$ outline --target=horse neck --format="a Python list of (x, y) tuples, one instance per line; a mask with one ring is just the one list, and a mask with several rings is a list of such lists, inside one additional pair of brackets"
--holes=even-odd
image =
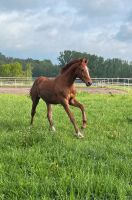
[(72, 86), (77, 76), (76, 75), (76, 65), (73, 65), (73, 66), (66, 70), (61, 76), (64, 81), (62, 82), (64, 82), (66, 86)]

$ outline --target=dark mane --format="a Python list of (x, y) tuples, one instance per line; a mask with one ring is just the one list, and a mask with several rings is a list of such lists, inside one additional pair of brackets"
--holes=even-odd
[(62, 68), (60, 73), (63, 74), (66, 70), (70, 68), (71, 66), (72, 65), (81, 61), (81, 59), (76, 59), (72, 60), (68, 63)]

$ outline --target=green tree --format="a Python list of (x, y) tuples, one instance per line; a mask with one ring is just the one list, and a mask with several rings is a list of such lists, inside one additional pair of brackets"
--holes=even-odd
[(11, 68), (10, 73), (12, 77), (18, 77), (23, 76), (22, 65), (18, 62), (13, 63), (9, 64), (11, 65)]
[(88, 53), (84, 52), (80, 52), (68, 50), (63, 51), (65, 52), (60, 52), (60, 54), (58, 58), (59, 63), (58, 65), (54, 65), (50, 60), (46, 60), (46, 59), (42, 61), (38, 60), (34, 60), (30, 58), (26, 59), (21, 59), (17, 58), (7, 57), (0, 53), (0, 76), (31, 76), (35, 77), (40, 76), (47, 76), (51, 77), (52, 76), (56, 76), (59, 72), (61, 68), (71, 60), (80, 58), (85, 57), (89, 59), (89, 63), (88, 66), (90, 70), (90, 73), (91, 77), (102, 77), (100, 78), (106, 77), (115, 78), (128, 77), (132, 77), (132, 62), (127, 62), (127, 61), (115, 58), (111, 59), (105, 59), (96, 55), (92, 55)]
[(53, 65), (53, 63), (49, 60), (45, 60), (41, 61), (38, 62), (40, 63), (36, 63), (36, 65), (34, 67), (32, 73), (33, 71), (33, 77), (44, 76), (53, 77), (51, 76), (56, 76), (58, 74), (59, 70), (59, 68), (57, 66)]
[(4, 77), (5, 76), (6, 77), (7, 75), (7, 77), (11, 76), (9, 77), (14, 77), (23, 76), (22, 65), (20, 63), (17, 62), (13, 63), (5, 64), (1, 65), (0, 70), (1, 68), (0, 73), (0, 75)]
[(32, 64), (28, 63), (26, 64), (26, 68), (24, 72), (24, 76), (28, 77), (32, 77), (32, 74), (31, 65)]
[(9, 77), (10, 76), (11, 66), (10, 64), (4, 64), (0, 66), (0, 76), (5, 77)]

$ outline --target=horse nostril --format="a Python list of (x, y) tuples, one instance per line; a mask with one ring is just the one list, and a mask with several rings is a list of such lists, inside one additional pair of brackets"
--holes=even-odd
[(92, 85), (92, 82), (86, 82), (88, 83), (85, 85), (90, 86)]
[(92, 82), (90, 82), (90, 85), (92, 85)]

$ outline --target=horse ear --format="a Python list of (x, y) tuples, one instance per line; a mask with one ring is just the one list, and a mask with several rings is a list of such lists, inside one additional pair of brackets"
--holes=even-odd
[(88, 59), (86, 58), (81, 59), (82, 61), (82, 63), (87, 64), (88, 64)]
[(83, 58), (80, 58), (80, 62), (82, 63), (83, 62)]

